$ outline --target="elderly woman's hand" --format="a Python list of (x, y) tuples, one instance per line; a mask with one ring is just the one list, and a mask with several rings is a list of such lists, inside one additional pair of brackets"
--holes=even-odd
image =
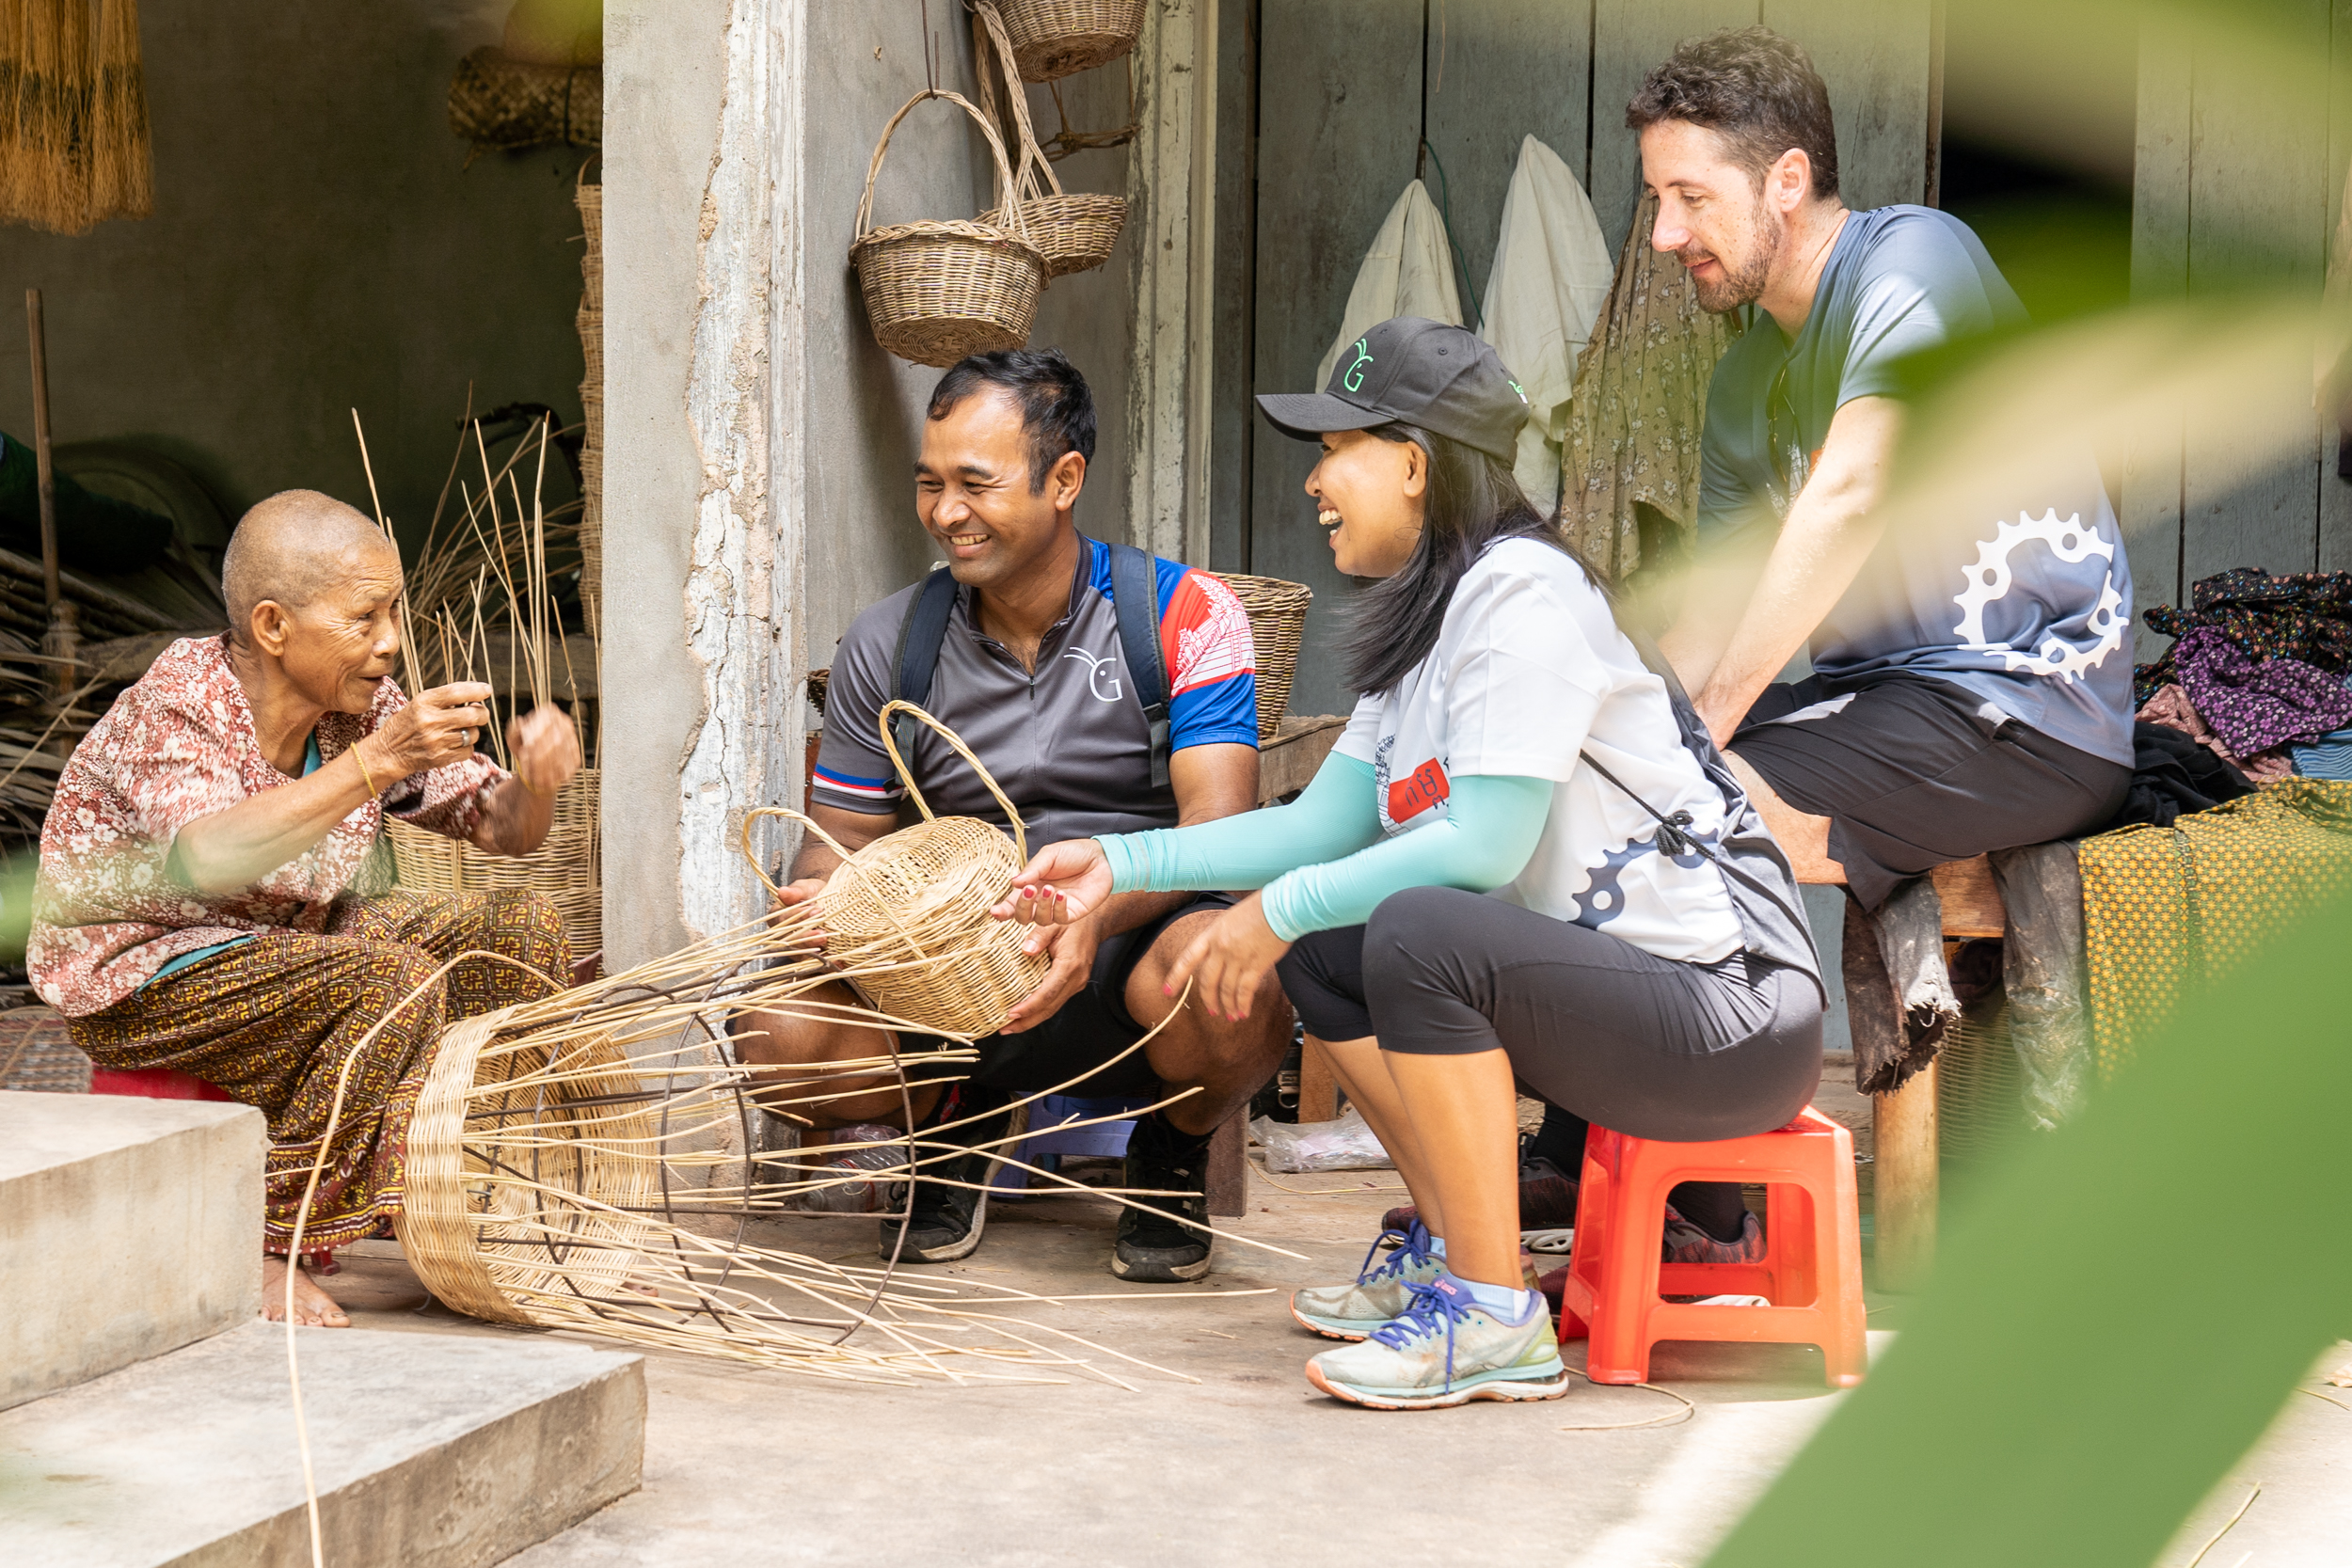
[(571, 719), (558, 707), (538, 707), (511, 723), (507, 733), (507, 749), (513, 773), (530, 791), (550, 800), (578, 773), (582, 764), (581, 749)]
[(409, 775), (458, 762), (472, 754), (476, 738), (490, 718), (491, 687), (484, 683), (461, 682), (429, 689), (416, 696), (365, 739), (370, 771), (381, 786)]

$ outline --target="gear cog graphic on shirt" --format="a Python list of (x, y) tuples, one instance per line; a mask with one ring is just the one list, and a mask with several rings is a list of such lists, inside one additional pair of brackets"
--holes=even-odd
[[(2122, 646), (2124, 624), (2117, 613), (2122, 602), (2113, 578), (2114, 546), (2101, 537), (2095, 528), (2083, 528), (2079, 512), (2061, 522), (2052, 509), (2039, 518), (2022, 514), (2018, 521), (2000, 520), (1995, 539), (1979, 542), (1977, 561), (1962, 570), (1968, 585), (1953, 600), (1962, 611), (1955, 631), (1963, 651), (1999, 655), (2008, 672), (2079, 679)], [(2007, 596), (2014, 581), (2009, 560), (2013, 549), (2029, 540), (2042, 541), (2059, 561), (2074, 565), (2096, 554), (2110, 564), (2088, 625), (2096, 641), (2080, 649), (2052, 634), (2031, 654), (1986, 638), (1984, 609)]]

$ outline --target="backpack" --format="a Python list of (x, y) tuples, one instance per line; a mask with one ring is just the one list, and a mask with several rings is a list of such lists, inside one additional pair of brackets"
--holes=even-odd
[[(1155, 791), (1169, 787), (1170, 729), (1167, 680), (1157, 631), (1157, 597), (1153, 560), (1146, 551), (1130, 545), (1109, 542), (1113, 603), (1124, 662), (1150, 731), (1150, 784)], [(900, 627), (892, 697), (927, 707), (935, 669), (958, 588), (950, 571), (944, 566), (932, 571), (913, 601)], [(901, 755), (912, 758), (921, 725), (912, 715), (900, 712), (892, 719), (892, 734)]]

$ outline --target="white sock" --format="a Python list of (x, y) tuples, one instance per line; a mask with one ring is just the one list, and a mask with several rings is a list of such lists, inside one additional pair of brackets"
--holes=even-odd
[(1449, 1270), (1444, 1278), (1454, 1285), (1474, 1303), (1508, 1323), (1516, 1324), (1526, 1320), (1531, 1304), (1540, 1304), (1541, 1298), (1536, 1291), (1460, 1278)]
[(1428, 1252), (1438, 1259), (1443, 1259), (1447, 1254), (1444, 1238), (1433, 1235), (1429, 1239)]

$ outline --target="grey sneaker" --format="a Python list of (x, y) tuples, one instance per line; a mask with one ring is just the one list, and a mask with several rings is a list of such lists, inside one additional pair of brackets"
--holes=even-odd
[[(1294, 1292), (1289, 1305), (1295, 1322), (1315, 1333), (1335, 1339), (1359, 1341), (1410, 1308), (1413, 1288), (1430, 1283), (1444, 1272), (1444, 1261), (1429, 1250), (1430, 1233), (1416, 1219), (1400, 1227), (1386, 1230), (1375, 1241), (1354, 1283), (1302, 1289)], [(1392, 1236), (1397, 1240), (1393, 1250), (1375, 1266), (1373, 1260)]]
[(1449, 1274), (1413, 1289), (1411, 1308), (1359, 1343), (1322, 1353), (1306, 1365), (1308, 1382), (1337, 1399), (1381, 1410), (1444, 1408), (1476, 1400), (1526, 1401), (1558, 1399), (1569, 1390), (1569, 1375), (1558, 1355), (1549, 1314), (1536, 1301), (1522, 1323), (1511, 1323), (1472, 1301)]

